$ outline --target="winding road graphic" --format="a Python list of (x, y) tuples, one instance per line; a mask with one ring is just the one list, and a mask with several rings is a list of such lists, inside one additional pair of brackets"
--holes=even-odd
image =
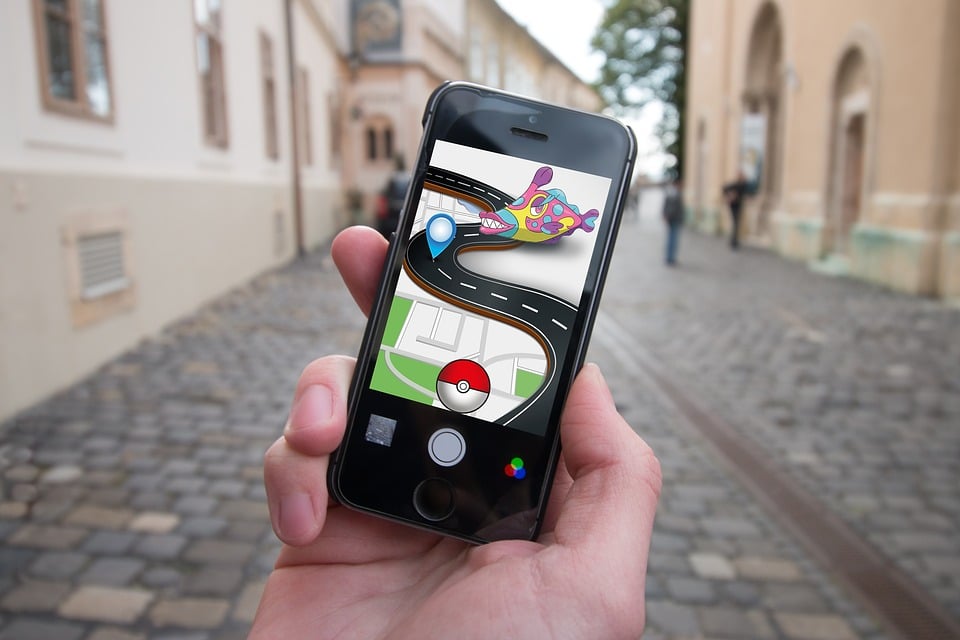
[[(518, 242), (498, 236), (480, 234), (480, 223), (457, 225), (455, 236), (448, 248), (435, 259), (431, 255), (424, 230), (411, 237), (404, 260), (404, 269), (417, 284), (438, 297), (467, 310), (513, 325), (534, 336), (547, 352), (547, 365), (543, 383), (533, 395), (496, 421), (522, 430), (540, 433), (549, 420), (555, 394), (558, 390), (557, 365), (566, 355), (577, 311), (576, 306), (550, 294), (521, 285), (487, 277), (468, 270), (459, 263), (458, 256), (461, 252), (475, 250), (503, 250), (519, 246)], [(430, 167), (426, 173), (425, 188), (435, 187), (480, 200), (494, 211), (511, 203), (514, 198), (496, 189), (460, 174)]]

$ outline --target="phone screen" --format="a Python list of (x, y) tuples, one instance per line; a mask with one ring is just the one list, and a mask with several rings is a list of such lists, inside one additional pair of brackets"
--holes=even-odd
[[(563, 400), (583, 353), (596, 293), (616, 225), (616, 199), (622, 192), (628, 154), (604, 153), (603, 144), (617, 144), (624, 129), (596, 116), (539, 110), (534, 112), (555, 120), (550, 130), (562, 131), (561, 123), (584, 124), (566, 148), (511, 134), (511, 122), (528, 119), (527, 102), (490, 101), (495, 108), (479, 109), (486, 97), (470, 102), (471, 92), (453, 92), (465, 105), (446, 118), (445, 136), (427, 137), (388, 266), (387, 278), (369, 327), (355, 382), (351, 425), (331, 475), (338, 497), (349, 505), (472, 540), (533, 537), (556, 462), (558, 422)], [(607, 160), (603, 174), (581, 170), (596, 165), (591, 153)], [(591, 130), (591, 118), (605, 121)]]
[(434, 148), (410, 233), (410, 242), (396, 288), (370, 385), (370, 389), (541, 436), (545, 433), (556, 397), (558, 365), (566, 359), (600, 222), (611, 180), (603, 177), (438, 140)]

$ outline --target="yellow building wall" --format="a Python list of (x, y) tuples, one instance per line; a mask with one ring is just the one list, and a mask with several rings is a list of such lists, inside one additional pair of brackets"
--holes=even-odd
[(724, 87), (729, 80), (727, 73), (730, 52), (728, 44), (730, 9), (730, 2), (699, 2), (692, 14), (689, 38), (691, 49), (691, 58), (688, 68), (688, 106), (686, 144), (686, 178), (687, 202), (691, 204), (696, 224), (707, 231), (719, 230), (722, 212), (721, 185), (731, 178), (732, 165), (727, 162), (725, 151), (731, 143), (729, 121), (732, 102)]
[[(942, 297), (960, 301), (960, 71), (960, 40), (950, 30), (960, 23), (960, 2), (948, 3), (948, 13), (942, 29), (948, 32), (944, 44), (944, 63), (941, 75), (944, 100), (941, 106), (940, 129), (946, 134), (939, 138), (943, 146), (940, 156), (945, 194), (942, 215), (944, 220), (939, 267)], [(952, 130), (953, 136), (948, 135)]]
[[(858, 220), (851, 230), (845, 270), (856, 276), (910, 292), (951, 296), (960, 295), (960, 259), (954, 256), (960, 237), (953, 233), (958, 226), (956, 178), (945, 176), (959, 173), (948, 160), (956, 156), (957, 136), (957, 112), (949, 82), (957, 83), (958, 45), (948, 29), (957, 23), (960, 4), (949, 0), (901, 1), (846, 0), (839, 2), (788, 0), (694, 0), (691, 20), (685, 182), (694, 217), (701, 229), (722, 230), (729, 224), (719, 190), (737, 175), (739, 156), (740, 121), (743, 114), (751, 34), (761, 10), (773, 6), (781, 26), (780, 108), (782, 145), (779, 156), (781, 181), (779, 196), (773, 204), (769, 241), (783, 256), (818, 261), (826, 252), (824, 216), (828, 213), (833, 166), (834, 86), (844, 53), (853, 45), (859, 46), (866, 63), (870, 96), (865, 141), (863, 197)], [(701, 122), (707, 134), (699, 140)]]

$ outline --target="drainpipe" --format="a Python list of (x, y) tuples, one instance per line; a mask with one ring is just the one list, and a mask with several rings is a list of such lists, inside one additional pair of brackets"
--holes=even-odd
[(299, 133), (297, 71), (292, 13), (293, 13), (293, 0), (284, 0), (284, 5), (287, 51), (287, 64), (289, 87), (291, 150), (291, 186), (292, 190), (295, 238), (298, 257), (302, 257), (306, 254), (304, 241), (303, 224), (302, 192), (300, 175), (301, 171), (299, 152)]

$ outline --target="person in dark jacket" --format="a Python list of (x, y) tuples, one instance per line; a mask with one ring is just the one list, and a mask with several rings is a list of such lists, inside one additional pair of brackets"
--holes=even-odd
[(680, 232), (684, 219), (684, 207), (682, 193), (682, 183), (680, 179), (676, 179), (667, 188), (663, 206), (663, 217), (667, 226), (666, 265), (675, 265)]
[(728, 183), (723, 187), (723, 195), (730, 209), (732, 224), (730, 240), (731, 249), (736, 250), (739, 248), (739, 236), (740, 220), (743, 202), (745, 197), (748, 193), (749, 185), (743, 172), (741, 171), (734, 182)]

